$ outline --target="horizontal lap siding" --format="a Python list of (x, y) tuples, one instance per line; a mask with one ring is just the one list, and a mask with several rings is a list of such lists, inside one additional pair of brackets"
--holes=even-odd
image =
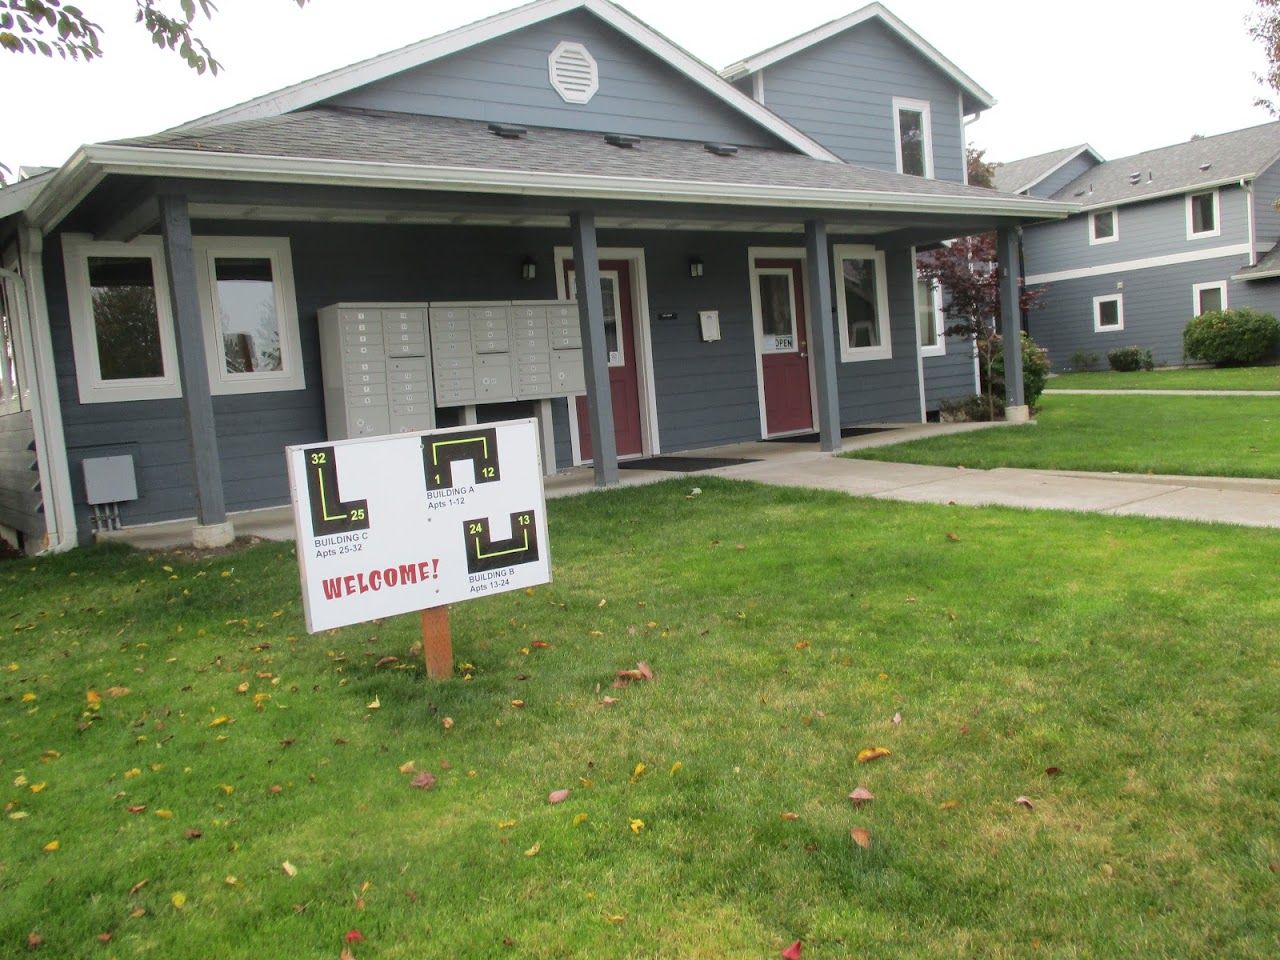
[(1253, 197), (1257, 251), (1259, 257), (1265, 254), (1280, 241), (1280, 211), (1275, 206), (1280, 197), (1280, 163), (1272, 165), (1257, 178), (1253, 185)]
[(1075, 180), (1097, 164), (1089, 155), (1081, 155), (1072, 159), (1062, 167), (1031, 188), (1028, 192), (1031, 196), (1043, 198), (1051, 197), (1060, 190)]
[[(213, 398), (228, 510), (242, 510), (287, 503), (288, 493), (283, 451), (286, 445), (321, 441), (326, 437), (316, 318), (319, 307), (341, 301), (446, 301), (555, 299), (554, 247), (570, 245), (568, 230), (350, 225), (196, 223), (195, 234), (286, 236), (290, 237), (307, 389)], [(598, 236), (601, 247), (639, 247), (645, 251), (657, 407), (662, 449), (671, 452), (760, 438), (760, 419), (748, 255), (749, 246), (796, 246), (797, 236), (604, 230)], [(122, 454), (134, 457), (140, 500), (120, 507), (126, 525), (192, 516), (195, 512), (187, 431), (180, 399), (84, 405), (78, 403), (60, 241), (50, 238), (45, 266), (69, 457), (82, 539), (88, 535), (90, 511), (84, 502), (81, 462), (86, 458)], [(843, 423), (919, 419), (910, 262), (905, 251), (889, 256), (894, 360), (838, 365)], [(552, 402), (557, 464), (564, 467), (571, 459), (567, 402)], [(704, 344), (697, 319), (699, 310), (719, 310), (722, 340)], [(482, 417), (530, 416), (529, 404), (483, 408)], [(520, 267), (527, 255), (535, 259), (537, 279), (522, 281)], [(691, 279), (687, 264), (694, 255), (704, 262), (704, 277)], [(441, 422), (455, 422), (456, 412), (442, 411)]]
[[(680, 139), (713, 140), (759, 146), (779, 146), (778, 139), (591, 14), (577, 10), (371, 84), (333, 99), (331, 104), (417, 114)], [(598, 63), (600, 88), (588, 104), (566, 104), (549, 84), (548, 56), (561, 40), (583, 43)]]
[(974, 377), (974, 363), (972, 342), (966, 338), (946, 337), (946, 355), (939, 357), (925, 357), (923, 361), (925, 382), (926, 408), (931, 411), (938, 410), (944, 400), (960, 399), (975, 394), (977, 390)]
[(764, 69), (764, 104), (849, 163), (896, 171), (895, 126), (892, 102), (895, 97), (929, 101), (936, 178), (961, 183), (965, 178), (964, 145), (958, 86), (897, 35), (877, 21), (872, 19)]
[[(1029, 313), (1029, 329), (1034, 339), (1048, 350), (1054, 370), (1069, 367), (1071, 355), (1077, 351), (1096, 352), (1105, 368), (1107, 351), (1130, 345), (1152, 350), (1157, 364), (1183, 363), (1182, 333), (1193, 312), (1192, 285), (1226, 280), (1245, 265), (1248, 257), (1240, 256), (1058, 282), (1041, 287), (1046, 291), (1040, 307)], [(1273, 313), (1280, 309), (1280, 283), (1229, 281), (1228, 300), (1230, 306), (1256, 306)], [(1124, 300), (1124, 329), (1120, 331), (1093, 332), (1093, 297), (1122, 293)], [(1117, 290), (1117, 283), (1123, 283), (1123, 290)]]
[(0, 524), (18, 532), (26, 539), (38, 542), (46, 533), (37, 466), (32, 416), (29, 411), (0, 416)]
[(1026, 274), (1030, 276), (1061, 271), (1096, 267), (1116, 263), (1206, 250), (1248, 243), (1247, 194), (1237, 186), (1221, 188), (1219, 201), (1221, 226), (1220, 236), (1187, 240), (1185, 195), (1117, 207), (1119, 239), (1112, 243), (1089, 245), (1089, 215), (1080, 214), (1061, 221), (1027, 227), (1024, 232), (1024, 257)]

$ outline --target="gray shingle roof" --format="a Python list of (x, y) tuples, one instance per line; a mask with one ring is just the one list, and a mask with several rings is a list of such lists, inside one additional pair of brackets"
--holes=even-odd
[[(1173, 145), (1109, 161), (1091, 169), (1056, 193), (1052, 199), (1092, 206), (1130, 202), (1206, 184), (1220, 183), (1257, 176), (1280, 157), (1280, 122), (1273, 122), (1228, 133)], [(1139, 183), (1131, 183), (1132, 174), (1140, 174)]]
[(1037, 201), (1005, 195), (993, 190), (815, 159), (785, 150), (743, 147), (732, 157), (713, 156), (700, 142), (646, 138), (627, 150), (607, 144), (602, 133), (531, 127), (522, 139), (497, 138), (481, 121), (319, 106), (285, 115), (196, 130), (176, 131), (113, 142), (117, 145), (243, 155), (585, 175), (641, 179), (880, 192), (942, 198), (970, 198), (980, 205), (983, 200), (1023, 200), (1033, 212)]
[(1251, 280), (1256, 280), (1280, 276), (1280, 244), (1278, 244), (1260, 258), (1258, 262), (1237, 272), (1232, 278)]
[(999, 164), (995, 168), (993, 180), (997, 189), (1003, 192), (1015, 193), (1034, 185), (1071, 158), (1089, 148), (1085, 143), (1021, 159)]

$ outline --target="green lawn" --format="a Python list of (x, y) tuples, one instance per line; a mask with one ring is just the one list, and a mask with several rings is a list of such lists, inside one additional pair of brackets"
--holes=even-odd
[(977, 468), (1016, 467), (1089, 471), (1280, 478), (1280, 397), (1188, 397), (1044, 395), (1035, 425), (956, 434), (846, 453), (853, 458)]
[[(687, 481), (556, 502), (550, 509), (555, 585), (460, 606), (453, 615), (459, 678), (431, 685), (412, 656), (414, 617), (310, 638), (303, 633), (292, 549), (274, 544), (204, 560), (142, 555), (116, 548), (0, 565), (6, 647), (0, 660), (0, 760), (6, 816), (0, 820), (0, 956), (24, 956), (33, 931), (50, 958), (337, 958), (350, 930), (355, 958), (770, 958), (798, 938), (807, 957), (1275, 957), (1280, 951), (1280, 613), (1280, 534), (1115, 517), (905, 505), (698, 478), (703, 494), (687, 500)], [(657, 679), (613, 690), (614, 671), (650, 662)], [(433, 790), (413, 789), (408, 763), (439, 778)], [(856, 810), (845, 796), (862, 784), (877, 800)], [(859, 750), (886, 747), (891, 756), (859, 766)], [(869, 830), (869, 850), (851, 842), (851, 828)], [(561, 806), (545, 802), (560, 787), (574, 791)]]
[(1115, 390), (1150, 389), (1188, 390), (1280, 390), (1280, 365), (1218, 369), (1212, 368), (1174, 368), (1134, 372), (1101, 372), (1069, 373), (1050, 378), (1047, 389), (1092, 389)]

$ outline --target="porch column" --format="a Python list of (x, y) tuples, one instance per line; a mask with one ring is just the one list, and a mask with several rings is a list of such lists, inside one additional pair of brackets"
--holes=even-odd
[(589, 424), (593, 456), (595, 484), (598, 488), (615, 484), (619, 479), (617, 451), (608, 364), (608, 351), (604, 323), (603, 305), (594, 215), (593, 211), (577, 211), (570, 214), (580, 327), (583, 346)]
[(1000, 310), (1000, 331), (1002, 335), (1006, 391), (1006, 420), (1022, 422), (1028, 420), (1030, 412), (1025, 402), (1021, 342), (1020, 305), (1020, 271), (1018, 233), (1016, 227), (1000, 227), (997, 233), (997, 251), (999, 275)]
[(818, 421), (821, 450), (831, 452), (841, 449), (841, 428), (835, 347), (832, 322), (833, 308), (831, 288), (830, 257), (825, 220), (810, 220), (805, 222), (806, 255), (809, 282), (808, 299), (811, 312), (809, 349), (813, 352), (817, 399)]
[(234, 538), (234, 527), (227, 519), (196, 278), (196, 267), (188, 205), (185, 196), (163, 195), (159, 197), (159, 210), (172, 316), (174, 323), (183, 404), (191, 448), (194, 486), (197, 502), (197, 526), (193, 534), (193, 545), (204, 548), (228, 545)]

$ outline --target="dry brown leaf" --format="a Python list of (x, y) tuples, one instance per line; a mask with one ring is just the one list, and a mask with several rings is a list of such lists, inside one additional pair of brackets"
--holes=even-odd
[(867, 829), (859, 827), (851, 828), (850, 834), (851, 838), (857, 845), (863, 849), (870, 849), (871, 845), (871, 835)]
[(395, 656), (385, 656), (376, 661), (375, 668), (376, 669), (391, 665), (399, 662), (399, 658)]
[(409, 785), (415, 788), (425, 790), (430, 790), (436, 785), (437, 779), (431, 772), (423, 771), (413, 778)]
[(1019, 796), (1015, 801), (1016, 804), (1030, 810), (1034, 810), (1034, 804), (1027, 796)]
[(295, 878), (298, 872), (297, 868), (290, 861), (284, 861), (281, 865), (282, 872), (289, 878)]
[(128, 891), (128, 895), (131, 896), (135, 895), (145, 887), (149, 883), (149, 879), (144, 879), (133, 885)]
[(946, 535), (946, 540), (954, 542), (960, 542), (960, 537), (953, 532), (948, 532)]
[(636, 671), (640, 674), (643, 680), (648, 681), (652, 681), (654, 678), (654, 674), (651, 667), (647, 662), (642, 661), (637, 664)]
[(129, 688), (122, 686), (114, 686), (107, 688), (105, 692), (111, 697), (116, 698), (127, 696), (131, 692)]
[(780, 819), (784, 821), (795, 821), (800, 819), (800, 814), (788, 811), (780, 814)]
[(874, 794), (864, 786), (858, 786), (848, 795), (848, 799), (855, 805), (860, 805), (875, 800)]
[(883, 747), (874, 747), (864, 749), (857, 754), (857, 762), (861, 764), (868, 763), (886, 757), (891, 756), (891, 751)]
[(619, 702), (618, 698), (607, 696), (603, 696), (599, 702), (604, 706), (611, 706)]

